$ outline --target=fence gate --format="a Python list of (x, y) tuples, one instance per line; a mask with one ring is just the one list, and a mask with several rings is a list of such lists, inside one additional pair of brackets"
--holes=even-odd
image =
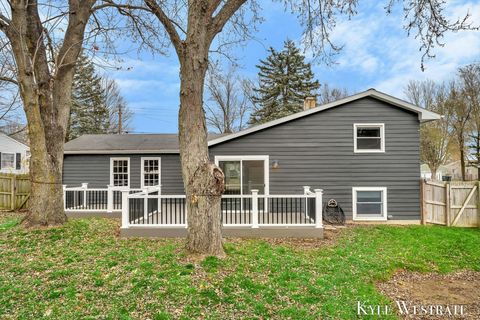
[(2, 174), (0, 177), (0, 210), (14, 210), (23, 208), (28, 200), (30, 193), (30, 181), (28, 176), (22, 175), (19, 176)]
[(423, 223), (439, 224), (448, 226), (469, 227), (475, 227), (480, 226), (480, 182), (455, 182), (447, 183), (441, 182), (421, 181), (422, 203), (422, 219)]

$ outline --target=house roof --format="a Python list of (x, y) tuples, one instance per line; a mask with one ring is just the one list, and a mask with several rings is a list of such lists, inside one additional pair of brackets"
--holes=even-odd
[(374, 89), (369, 89), (359, 93), (336, 101), (303, 111), (275, 120), (228, 135), (209, 141), (209, 146), (224, 142), (245, 135), (271, 127), (319, 112), (340, 106), (353, 101), (368, 97), (374, 98), (392, 105), (418, 114), (419, 122), (426, 122), (441, 119), (442, 116), (438, 114), (417, 106), (405, 101), (384, 93), (378, 91)]
[[(143, 153), (179, 153), (178, 134), (138, 134), (110, 135), (100, 134), (98, 135), (84, 135), (65, 144), (65, 154), (88, 154)], [(425, 122), (440, 119), (440, 115), (414, 105), (405, 101), (375, 90), (370, 88), (369, 90), (326, 104), (304, 111), (240, 131), (236, 133), (224, 135), (218, 134), (209, 134), (208, 141), (209, 146), (221, 143), (258, 131), (262, 130), (319, 112), (343, 105), (362, 98), (371, 97), (411, 112), (417, 113), (420, 122)]]
[(22, 146), (28, 149), (29, 149), (29, 146), (22, 142), (2, 132), (0, 132), (0, 136), (12, 141), (13, 142)]
[[(179, 153), (178, 134), (124, 134), (120, 135), (116, 134), (87, 134), (70, 141), (65, 144), (65, 154), (107, 154), (130, 153)], [(219, 134), (209, 134), (208, 139), (210, 140), (222, 136)]]

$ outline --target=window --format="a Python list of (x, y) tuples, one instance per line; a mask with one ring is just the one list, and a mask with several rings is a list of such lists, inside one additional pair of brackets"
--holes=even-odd
[(353, 220), (366, 220), (370, 221), (375, 220), (387, 220), (387, 188), (383, 187), (354, 187), (352, 192), (353, 204), (352, 203), (353, 211)]
[(241, 195), (250, 194), (253, 189), (259, 190), (259, 194), (268, 194), (268, 156), (216, 156), (215, 158), (216, 164), (223, 170), (225, 177), (225, 194), (236, 194)]
[(354, 124), (354, 153), (361, 153), (384, 152), (385, 150), (385, 143), (384, 124)]
[(118, 187), (129, 187), (129, 176), (130, 158), (111, 158), (110, 169), (110, 185)]
[(161, 161), (159, 157), (141, 157), (142, 167), (142, 188), (150, 186), (156, 186), (160, 185), (160, 174), (161, 166), (160, 168)]
[(2, 151), (1, 156), (1, 168), (4, 169), (15, 169), (15, 154), (13, 153), (3, 153)]

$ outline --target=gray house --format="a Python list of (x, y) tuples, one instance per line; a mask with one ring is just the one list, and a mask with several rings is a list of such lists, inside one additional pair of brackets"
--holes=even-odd
[[(371, 89), (329, 104), (309, 108), (299, 113), (228, 135), (209, 135), (209, 146), (211, 157), (225, 172), (226, 197), (231, 196), (234, 204), (242, 208), (234, 209), (235, 213), (256, 209), (256, 214), (248, 213), (247, 224), (257, 223), (265, 212), (274, 210), (275, 206), (285, 211), (283, 215), (288, 216), (288, 212), (302, 212), (303, 218), (320, 225), (318, 218), (312, 218), (305, 205), (304, 209), (292, 208), (309, 200), (288, 201), (294, 197), (314, 197), (314, 189), (324, 197), (316, 207), (317, 213), (328, 199), (334, 198), (345, 212), (346, 218), (356, 221), (373, 221), (415, 223), (420, 221), (419, 178), (420, 174), (419, 127), (420, 123), (440, 119), (439, 115), (378, 91)], [(86, 135), (65, 144), (64, 183), (67, 189), (72, 188), (80, 190), (82, 183), (89, 183), (84, 188), (101, 190), (108, 187), (119, 194), (119, 189), (149, 193), (158, 200), (155, 211), (162, 212), (163, 201), (174, 195), (180, 196), (184, 194), (179, 157), (177, 136), (170, 134)], [(148, 195), (142, 209), (146, 215), (150, 213)], [(252, 194), (265, 200), (253, 206), (251, 199)], [(120, 195), (115, 203), (110, 204), (110, 211), (120, 207)], [(272, 218), (275, 225), (280, 225), (279, 217), (263, 216), (264, 220)], [(299, 224), (288, 217), (287, 224), (294, 225)], [(101, 209), (105, 209), (105, 204), (100, 204)], [(287, 197), (278, 200), (283, 194)], [(135, 219), (128, 217), (130, 223)]]

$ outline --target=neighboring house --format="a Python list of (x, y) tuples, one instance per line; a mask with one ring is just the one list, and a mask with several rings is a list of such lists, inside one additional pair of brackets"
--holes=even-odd
[[(462, 173), (460, 160), (457, 160), (444, 165), (445, 170), (445, 174), (443, 175), (451, 176), (451, 180), (462, 180)], [(466, 173), (465, 180), (467, 181), (478, 180), (478, 170), (477, 166), (469, 165), (467, 161), (467, 165), (465, 169)]]
[[(424, 179), (431, 180), (432, 178), (432, 174), (430, 169), (428, 165), (426, 164), (422, 164), (421, 167), (421, 178)], [(446, 170), (445, 166), (440, 166), (437, 171), (436, 174), (436, 179), (434, 180), (441, 181), (442, 181), (443, 177), (447, 175), (447, 168)]]
[[(420, 217), (419, 181), (420, 172), (419, 129), (420, 123), (440, 119), (439, 115), (378, 91), (371, 89), (358, 94), (232, 134), (221, 136), (211, 136), (208, 143), (211, 157), (225, 172), (226, 195), (250, 196), (253, 190), (258, 190), (259, 195), (303, 195), (304, 186), (323, 189), (323, 204), (333, 197), (343, 209), (347, 218), (357, 221), (390, 221), (408, 223), (419, 223)], [(133, 135), (85, 135), (65, 144), (64, 170), (63, 175), (66, 187), (76, 187), (88, 182), (88, 188), (104, 188), (109, 184), (119, 188), (138, 188), (161, 184), (161, 195), (184, 195), (177, 135), (167, 134)]]
[(28, 146), (14, 139), (3, 133), (0, 133), (0, 172), (3, 173), (24, 174), (29, 172), (30, 150)]

